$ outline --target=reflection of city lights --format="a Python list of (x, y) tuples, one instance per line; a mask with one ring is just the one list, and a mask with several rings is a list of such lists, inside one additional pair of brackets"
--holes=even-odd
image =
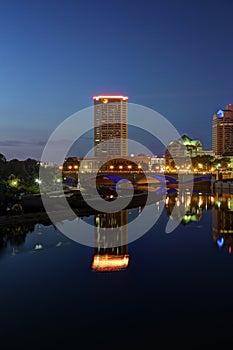
[(217, 239), (217, 243), (220, 248), (224, 245), (224, 238), (222, 237)]
[(228, 203), (227, 201), (228, 205), (228, 209), (232, 211), (233, 211), (233, 198), (228, 198)]
[(202, 197), (199, 197), (199, 199), (198, 206), (201, 207), (203, 203), (203, 201)]
[(102, 271), (112, 271), (121, 270), (125, 269), (128, 265), (129, 261), (129, 256), (127, 255), (114, 255), (107, 254), (103, 255), (95, 255), (93, 260), (92, 267), (93, 270)]

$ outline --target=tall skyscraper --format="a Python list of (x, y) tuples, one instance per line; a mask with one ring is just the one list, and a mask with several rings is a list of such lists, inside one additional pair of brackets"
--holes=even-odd
[(229, 156), (233, 155), (233, 104), (230, 104), (226, 106), (226, 109), (221, 109), (217, 111), (218, 112), (213, 115), (212, 124), (212, 148), (213, 152), (217, 155)]
[(114, 157), (128, 156), (128, 96), (119, 96), (101, 95), (99, 96), (94, 96), (94, 135), (95, 157)]

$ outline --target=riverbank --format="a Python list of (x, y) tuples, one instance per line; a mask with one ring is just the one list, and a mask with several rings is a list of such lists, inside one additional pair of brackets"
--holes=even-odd
[[(45, 225), (53, 224), (44, 208), (42, 200), (40, 196), (29, 196), (18, 202), (22, 207), (23, 211), (17, 214), (11, 213), (4, 215), (0, 215), (0, 227), (6, 226), (11, 227), (18, 225), (25, 224), (34, 224), (39, 223)], [(64, 210), (61, 199), (58, 197), (48, 198), (51, 202), (53, 210), (53, 218), (55, 218), (56, 222), (61, 222), (65, 220), (73, 220), (78, 217), (83, 217), (97, 214), (102, 212), (91, 208), (85, 201), (78, 191), (66, 199), (72, 210)], [(144, 191), (136, 194), (132, 198), (132, 199), (125, 209), (129, 209), (139, 207), (143, 208), (146, 204), (152, 204), (156, 202), (161, 199), (162, 195), (155, 193), (151, 196), (149, 203), (147, 203), (148, 193)]]

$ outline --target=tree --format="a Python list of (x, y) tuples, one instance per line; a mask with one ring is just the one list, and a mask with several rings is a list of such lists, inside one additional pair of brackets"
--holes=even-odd
[(0, 163), (1, 163), (5, 164), (7, 160), (6, 161), (6, 157), (2, 154), (0, 152)]

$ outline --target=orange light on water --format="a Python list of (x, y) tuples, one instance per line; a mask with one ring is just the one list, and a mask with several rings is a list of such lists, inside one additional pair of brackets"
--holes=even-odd
[(92, 266), (92, 270), (97, 271), (114, 271), (126, 269), (129, 263), (129, 257), (127, 254), (123, 255), (114, 255), (106, 254), (104, 255), (95, 255), (93, 259)]

